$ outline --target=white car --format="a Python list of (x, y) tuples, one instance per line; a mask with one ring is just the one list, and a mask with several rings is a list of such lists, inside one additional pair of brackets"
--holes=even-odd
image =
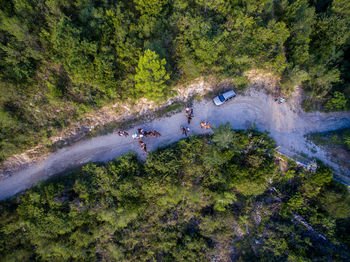
[(236, 94), (233, 90), (229, 90), (231, 91), (228, 91), (224, 93), (219, 95), (213, 99), (214, 104), (216, 105), (220, 105), (227, 101), (228, 100), (236, 96)]

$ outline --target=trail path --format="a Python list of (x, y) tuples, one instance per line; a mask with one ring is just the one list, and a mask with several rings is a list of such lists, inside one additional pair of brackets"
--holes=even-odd
[[(311, 157), (317, 157), (334, 168), (338, 175), (350, 176), (350, 170), (344, 169), (332, 160), (330, 156), (322, 149), (310, 144), (305, 140), (304, 135), (311, 132), (317, 132), (333, 130), (350, 126), (350, 112), (329, 114), (317, 112), (307, 113), (301, 111), (299, 106), (293, 103), (293, 97), (288, 103), (280, 104), (276, 103), (273, 97), (254, 89), (249, 89), (244, 96), (240, 94), (222, 106), (216, 106), (210, 101), (194, 102), (194, 117), (190, 126), (191, 130), (190, 134), (198, 134), (212, 131), (205, 131), (200, 128), (200, 122), (206, 120), (216, 126), (230, 122), (234, 129), (245, 129), (251, 127), (254, 122), (257, 129), (261, 131), (268, 130), (277, 143), (280, 152), (288, 156), (293, 157), (298, 154), (303, 153)], [(137, 143), (131, 137), (138, 127), (126, 131), (130, 134), (127, 138), (112, 134), (92, 138), (80, 142), (51, 154), (46, 159), (26, 167), (0, 182), (0, 199), (4, 199), (30, 187), (39, 181), (66, 170), (71, 169), (91, 161), (107, 161), (130, 151), (135, 151), (142, 159), (146, 159), (146, 154), (142, 152)], [(180, 132), (180, 125), (187, 125), (187, 120), (183, 111), (168, 117), (155, 120), (142, 126), (145, 130), (155, 129), (163, 135), (159, 138), (147, 138), (143, 140), (147, 145), (149, 151), (158, 147), (167, 145), (185, 137)]]

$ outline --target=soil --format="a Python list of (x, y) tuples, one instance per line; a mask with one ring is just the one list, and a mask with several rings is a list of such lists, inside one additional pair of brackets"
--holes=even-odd
[[(313, 132), (329, 131), (350, 126), (350, 112), (334, 113), (324, 113), (318, 112), (306, 113), (301, 110), (298, 96), (300, 96), (299, 92), (282, 104), (278, 104), (273, 96), (266, 94), (262, 89), (250, 88), (242, 95), (238, 95), (221, 106), (215, 106), (211, 100), (196, 101), (193, 105), (194, 117), (190, 125), (191, 130), (190, 135), (211, 132), (200, 128), (200, 121), (208, 121), (215, 126), (229, 122), (234, 129), (245, 129), (250, 128), (254, 125), (259, 131), (269, 131), (271, 136), (275, 139), (281, 153), (290, 157), (294, 157), (301, 154), (310, 158), (318, 158), (335, 169), (336, 175), (350, 177), (350, 170), (340, 166), (332, 160), (332, 156), (322, 149), (312, 144), (305, 139), (304, 135)], [(4, 199), (12, 196), (19, 192), (28, 188), (40, 181), (53, 175), (79, 166), (91, 161), (95, 162), (99, 161), (106, 162), (130, 151), (135, 151), (142, 160), (146, 160), (146, 154), (138, 147), (138, 141), (133, 140), (131, 136), (140, 126), (127, 130), (129, 137), (119, 137), (116, 133), (97, 137), (78, 142), (72, 146), (61, 149), (38, 162), (29, 164), (9, 177), (4, 178), (0, 183), (0, 199)], [(147, 145), (149, 151), (168, 145), (186, 137), (181, 133), (180, 126), (188, 126), (184, 111), (168, 117), (159, 118), (142, 126), (145, 130), (155, 129), (163, 135), (159, 138), (149, 137), (143, 140)]]

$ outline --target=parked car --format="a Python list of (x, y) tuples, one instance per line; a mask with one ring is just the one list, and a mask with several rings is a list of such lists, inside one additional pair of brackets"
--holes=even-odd
[(231, 91), (228, 91), (224, 93), (219, 95), (213, 99), (214, 104), (216, 105), (220, 105), (227, 101), (228, 100), (236, 96), (236, 94), (233, 90), (229, 90)]

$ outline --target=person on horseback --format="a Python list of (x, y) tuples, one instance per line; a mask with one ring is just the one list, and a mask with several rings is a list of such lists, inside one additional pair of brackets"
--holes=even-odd
[(129, 134), (127, 132), (120, 130), (118, 133), (119, 136), (128, 136)]
[(144, 152), (147, 152), (146, 144), (142, 141), (139, 141), (139, 144), (141, 148)]
[(144, 135), (145, 132), (144, 129), (140, 128), (138, 130), (138, 134)]
[(190, 108), (188, 107), (186, 107), (185, 111), (186, 117), (188, 117), (190, 112)]

